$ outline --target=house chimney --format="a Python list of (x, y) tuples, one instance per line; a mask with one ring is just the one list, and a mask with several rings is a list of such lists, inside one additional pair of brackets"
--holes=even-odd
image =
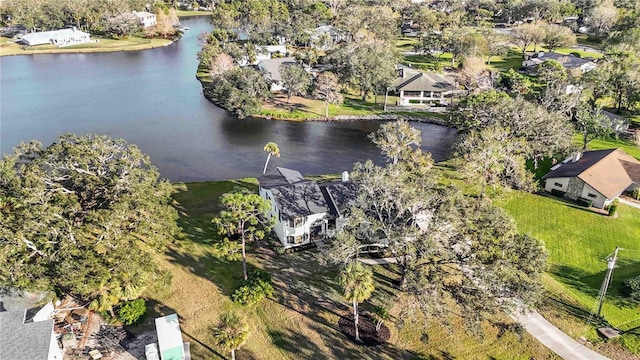
[(341, 176), (342, 182), (349, 182), (349, 175), (348, 171), (343, 171)]
[(576, 162), (580, 160), (582, 156), (582, 153), (581, 152), (577, 152), (574, 156), (572, 160), (572, 162)]

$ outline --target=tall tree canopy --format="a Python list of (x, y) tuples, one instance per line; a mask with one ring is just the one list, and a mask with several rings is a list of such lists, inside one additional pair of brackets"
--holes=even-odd
[(321, 100), (323, 100), (325, 108), (325, 118), (328, 118), (329, 104), (341, 104), (343, 100), (341, 92), (341, 87), (338, 81), (338, 77), (332, 72), (325, 71), (321, 73), (315, 78), (314, 85), (313, 96)]
[[(493, 316), (500, 311), (509, 311), (519, 305), (531, 305), (537, 301), (542, 291), (540, 277), (545, 265), (545, 253), (542, 243), (531, 237), (518, 234), (514, 223), (505, 212), (484, 199), (463, 197), (456, 189), (438, 185), (437, 176), (426, 160), (431, 158), (411, 141), (390, 141), (405, 150), (385, 151), (385, 155), (397, 153), (414, 155), (400, 158), (395, 164), (392, 157), (385, 166), (374, 165), (371, 161), (356, 165), (352, 178), (357, 186), (357, 197), (350, 205), (346, 225), (337, 240), (328, 245), (324, 259), (331, 262), (348, 262), (357, 255), (359, 249), (375, 244), (382, 246), (396, 258), (401, 274), (403, 294), (398, 294), (398, 300), (407, 303), (402, 305), (405, 312), (420, 310), (429, 318), (433, 317), (440, 323), (449, 321), (451, 314), (461, 314), (464, 323), (472, 330), (479, 330), (484, 319), (499, 325), (499, 317)], [(389, 127), (380, 131), (389, 133), (385, 138), (404, 133), (397, 128)]]
[(337, 67), (338, 73), (345, 83), (348, 82), (359, 89), (363, 100), (371, 93), (377, 93), (384, 90), (393, 79), (395, 75), (394, 72), (397, 56), (396, 52), (393, 46), (373, 38), (368, 38), (361, 41), (351, 43), (343, 47), (329, 55), (333, 62)]
[(106, 311), (121, 301), (137, 297), (159, 272), (153, 261), (153, 252), (163, 247), (176, 232), (177, 213), (171, 205), (172, 186), (166, 181), (160, 179), (158, 171), (136, 146), (104, 136), (94, 135), (81, 136), (66, 134), (46, 148), (36, 141), (21, 145), (0, 161), (0, 249), (0, 284), (18, 288), (54, 291), (57, 295), (72, 294), (86, 300), (95, 300), (94, 307)]
[(511, 98), (504, 92), (490, 91), (471, 96), (461, 102), (453, 116), (453, 124), (463, 133), (480, 130), (494, 126), (498, 126), (509, 129), (511, 133), (511, 138), (523, 138), (529, 146), (523, 155), (528, 158), (538, 158), (546, 156), (552, 157), (558, 153), (563, 155), (572, 148), (572, 127), (566, 116), (556, 112), (550, 112), (542, 106), (529, 102), (521, 97)]
[(231, 237), (240, 237), (242, 253), (242, 261), (243, 277), (245, 281), (248, 280), (247, 266), (246, 261), (246, 241), (260, 240), (270, 231), (272, 224), (264, 217), (271, 207), (271, 203), (267, 200), (263, 199), (260, 195), (247, 192), (246, 190), (223, 194), (220, 201), (224, 207), (219, 216), (211, 220), (218, 228), (220, 234), (225, 234)]

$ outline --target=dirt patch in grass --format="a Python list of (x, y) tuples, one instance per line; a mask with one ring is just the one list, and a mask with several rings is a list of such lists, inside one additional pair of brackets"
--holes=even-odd
[[(360, 315), (358, 328), (361, 341), (360, 343), (356, 342), (356, 344), (360, 344), (366, 346), (374, 346), (381, 345), (388, 341), (390, 337), (390, 329), (384, 324), (381, 326), (379, 331), (376, 331), (376, 326), (371, 317)], [(353, 315), (339, 317), (338, 324), (341, 332), (346, 335), (355, 342), (355, 329)]]

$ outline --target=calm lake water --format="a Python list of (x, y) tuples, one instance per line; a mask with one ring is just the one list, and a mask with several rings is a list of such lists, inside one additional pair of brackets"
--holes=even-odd
[[(352, 168), (353, 163), (371, 158), (380, 162), (378, 151), (366, 137), (382, 123), (373, 121), (329, 122), (292, 122), (257, 119), (237, 119), (210, 103), (203, 97), (200, 84), (195, 77), (197, 62), (196, 55), (200, 48), (197, 38), (200, 33), (211, 29), (208, 17), (182, 20), (182, 25), (190, 27), (181, 40), (167, 47), (142, 51), (93, 54), (68, 54), (0, 57), (0, 151), (8, 154), (18, 143), (36, 139), (47, 146), (66, 131), (78, 134), (97, 133), (125, 139), (149, 155), (164, 177), (172, 181), (220, 180), (260, 175), (266, 154), (261, 150), (266, 142), (274, 141), (280, 145), (281, 157), (272, 159), (270, 166), (284, 166), (299, 170), (304, 174), (338, 173)], [(456, 131), (437, 125), (414, 123), (422, 131), (424, 149), (431, 152), (436, 160), (444, 159), (456, 135)]]

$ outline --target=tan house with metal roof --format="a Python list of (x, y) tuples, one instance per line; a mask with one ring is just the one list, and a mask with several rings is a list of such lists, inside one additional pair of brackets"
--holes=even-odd
[(399, 77), (395, 79), (390, 85), (389, 90), (398, 93), (399, 97), (398, 106), (408, 106), (425, 105), (429, 106), (440, 105), (448, 105), (451, 95), (455, 93), (457, 89), (456, 82), (453, 76), (432, 72), (426, 72), (418, 71), (405, 67), (400, 67), (398, 70)]
[(561, 163), (551, 168), (551, 171), (544, 176), (546, 191), (555, 193), (562, 192), (566, 198), (574, 200), (581, 198), (592, 201), (592, 206), (598, 208), (604, 208), (625, 191), (630, 191), (640, 186), (640, 162), (620, 149), (607, 149), (605, 150), (586, 151), (573, 156), (565, 160)]

